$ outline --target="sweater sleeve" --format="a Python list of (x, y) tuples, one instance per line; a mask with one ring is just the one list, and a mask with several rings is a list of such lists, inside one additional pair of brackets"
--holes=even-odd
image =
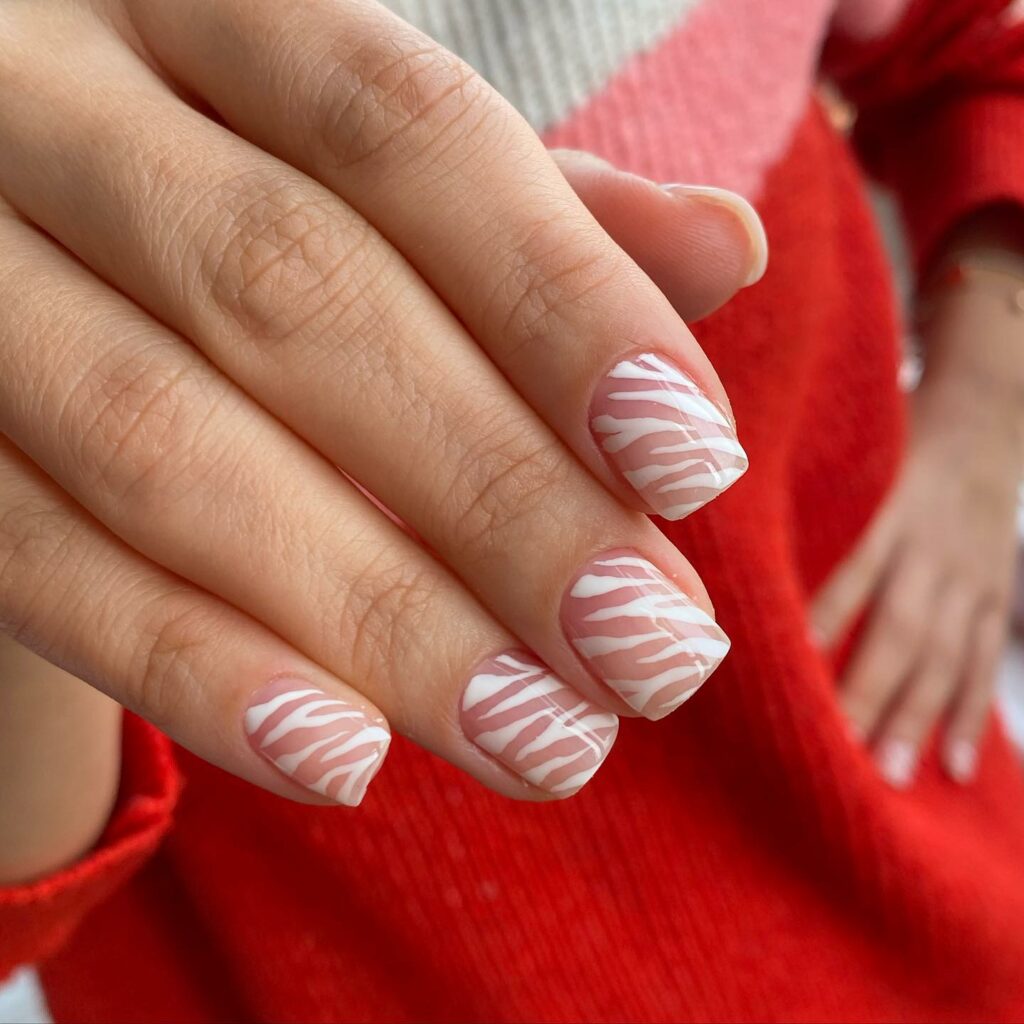
[[(958, 221), (981, 207), (1004, 202), (1024, 205), (1024, 15), (1021, 4), (1003, 0), (910, 0), (900, 12), (898, 0), (853, 0), (854, 16), (844, 22), (842, 5), (834, 34), (826, 48), (823, 67), (858, 110), (853, 139), (870, 174), (896, 191), (920, 268), (926, 265), (942, 238)], [(889, 11), (882, 19), (862, 16), (873, 7)]]
[(151, 726), (132, 715), (124, 715), (121, 790), (112, 817), (97, 847), (79, 862), (55, 874), (22, 886), (0, 888), (0, 980), (21, 964), (40, 962), (57, 950), (80, 921), (95, 906), (103, 900), (152, 853), (170, 824), (180, 785), (171, 742)]

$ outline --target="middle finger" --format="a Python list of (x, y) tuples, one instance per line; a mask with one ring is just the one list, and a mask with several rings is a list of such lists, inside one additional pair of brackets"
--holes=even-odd
[[(110, 573), (97, 572), (93, 585), (134, 622), (131, 583), (114, 565), (130, 562), (163, 594), (168, 577), (145, 559), (151, 559), (223, 600), (191, 595), (167, 609), (176, 648), (219, 647), (174, 623), (200, 619), (204, 638), (220, 634), (221, 646), (251, 646), (260, 633), (228, 616), (224, 601), (256, 618), (296, 650), (271, 655), (263, 642), (264, 684), (251, 697), (255, 723), (279, 709), (284, 716), (272, 729), (280, 744), (246, 719), (246, 728), (258, 748), (285, 772), (316, 780), (319, 761), (292, 758), (338, 738), (333, 718), (319, 724), (308, 716), (339, 701), (352, 704), (353, 687), (403, 733), (500, 791), (512, 796), (571, 795), (598, 769), (614, 738), (617, 720), (559, 680), (504, 631), (436, 560), (378, 511), (340, 474), (221, 375), (202, 356), (100, 281), (0, 205), (0, 430), (130, 546), (103, 544)], [(79, 651), (113, 695), (165, 722), (216, 759), (208, 728), (201, 699), (167, 720), (166, 701), (145, 698), (151, 687), (134, 673), (135, 657), (105, 662), (117, 675), (104, 677), (95, 645), (132, 652), (150, 630), (148, 626), (107, 637), (101, 628), (91, 653)], [(335, 673), (334, 685), (316, 685), (294, 656), (301, 653)], [(215, 673), (201, 681), (215, 693), (231, 680), (230, 663), (219, 657)], [(101, 603), (92, 596), (88, 609), (71, 608), (83, 631)], [(30, 495), (24, 521), (38, 520), (47, 504)], [(16, 553), (25, 548), (23, 526), (7, 533)], [(31, 580), (37, 558), (21, 558), (21, 576)], [(62, 533), (43, 515), (45, 537)], [(4, 572), (9, 601), (25, 589), (12, 586)], [(230, 687), (234, 707), (242, 697), (236, 679)], [(225, 727), (223, 704), (216, 727)]]
[[(708, 600), (692, 568), (648, 521), (615, 502), (525, 405), (443, 305), (374, 229), (323, 187), (237, 138), (181, 103), (104, 29), (79, 26), (73, 53), (83, 53), (92, 83), (87, 99), (80, 96), (73, 59), (47, 67), (0, 104), (0, 128), (10, 144), (0, 166), (0, 186), (23, 210), (102, 274), (198, 344), (233, 379), (412, 525), (506, 624), (569, 682), (593, 693), (592, 672), (635, 711), (660, 718), (693, 692), (725, 654), (728, 642), (707, 614)], [(37, 180), (39, 167), (49, 169), (43, 189)]]

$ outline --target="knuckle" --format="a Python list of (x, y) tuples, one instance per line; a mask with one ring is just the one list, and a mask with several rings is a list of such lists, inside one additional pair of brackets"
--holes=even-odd
[(509, 269), (488, 302), (485, 315), (509, 341), (512, 356), (532, 358), (532, 350), (538, 345), (547, 346), (557, 330), (578, 322), (591, 297), (613, 286), (628, 287), (628, 278), (623, 279), (619, 269), (588, 227), (570, 228), (571, 213), (558, 201), (554, 210), (529, 218), (529, 226), (511, 250)]
[(7, 492), (0, 518), (0, 631), (18, 640), (29, 638), (34, 640), (43, 639), (50, 616), (57, 609), (50, 609), (44, 595), (52, 589), (54, 581), (65, 577), (76, 569), (71, 563), (75, 549), (76, 524), (66, 511), (56, 506), (44, 506), (33, 496)]
[(427, 568), (401, 561), (385, 565), (378, 559), (342, 584), (341, 619), (340, 630), (334, 621), (328, 625), (333, 635), (325, 640), (328, 649), (336, 645), (338, 636), (342, 636), (346, 651), (346, 659), (357, 678), (371, 678), (399, 666), (407, 667), (414, 652), (421, 648), (424, 639), (437, 633), (430, 620), (437, 601), (437, 589)]
[(199, 279), (216, 309), (243, 329), (247, 343), (260, 342), (270, 351), (300, 335), (307, 337), (327, 334), (327, 328), (356, 313), (364, 320), (394, 276), (382, 247), (374, 244), (374, 231), (367, 222), (352, 217), (342, 225), (327, 199), (299, 182), (269, 181), (262, 175), (226, 183), (212, 202), (222, 213), (198, 257)]
[(216, 619), (209, 614), (209, 610), (181, 595), (180, 600), (163, 592), (153, 602), (148, 615), (142, 613), (134, 650), (129, 653), (125, 704), (159, 726), (179, 721), (202, 684), (196, 675), (197, 652), (214, 638), (210, 635), (216, 628)]
[(167, 345), (159, 341), (155, 346), (138, 346), (125, 355), (123, 348), (98, 362), (85, 376), (66, 401), (61, 418), (61, 434), (68, 439), (70, 450), (77, 450), (80, 464), (91, 467), (98, 483), (114, 498), (131, 499), (136, 511), (159, 510), (170, 497), (168, 486), (185, 473), (194, 474), (201, 463), (197, 441), (203, 415), (209, 415), (209, 398), (186, 362), (176, 363), (163, 357)]
[(450, 527), (468, 555), (487, 559), (500, 552), (511, 554), (516, 529), (529, 519), (532, 529), (547, 529), (556, 524), (536, 523), (537, 516), (558, 519), (554, 496), (564, 491), (571, 465), (560, 445), (547, 437), (529, 438), (519, 424), (501, 424), (457, 461), (455, 477), (441, 505), (450, 515)]
[(499, 97), (472, 68), (445, 48), (414, 32), (382, 34), (379, 30), (333, 45), (314, 69), (310, 92), (315, 98), (313, 109), (314, 136), (335, 165), (347, 168), (400, 158), (410, 159), (450, 144), (453, 138), (468, 142), (499, 106)]

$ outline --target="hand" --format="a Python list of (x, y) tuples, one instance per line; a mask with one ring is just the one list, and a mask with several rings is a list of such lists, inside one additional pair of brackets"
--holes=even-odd
[(943, 723), (942, 763), (952, 778), (965, 784), (975, 775), (978, 749), (989, 710), (1008, 617), (1016, 547), (1015, 510), (1022, 463), (1024, 415), (1020, 371), (1024, 323), (991, 280), (969, 281), (939, 296), (923, 337), (926, 373), (913, 399), (910, 446), (899, 481), (860, 543), (817, 595), (811, 615), (816, 634), (825, 645), (834, 645), (869, 601), (873, 607), (842, 680), (842, 703), (854, 732), (872, 743), (882, 775), (897, 788), (912, 782), (921, 750), (936, 726)]
[[(745, 469), (721, 383), (680, 319), (721, 303), (763, 265), (763, 235), (747, 207), (726, 195), (672, 194), (596, 163), (562, 158), (582, 195), (608, 218), (614, 239), (601, 229), (527, 125), (467, 67), (376, 4), (346, 0), (291, 4), (284, 0), (12, 1), (0, 7), (0, 277), (0, 620), (8, 632), (154, 722), (202, 757), (285, 796), (357, 804), (386, 751), (389, 724), (503, 794), (530, 799), (570, 796), (598, 769), (616, 734), (616, 713), (666, 715), (700, 685), (728, 649), (696, 573), (641, 512), (679, 517), (711, 499)], [(675, 268), (700, 284), (665, 297), (623, 251), (646, 224), (670, 243), (648, 249), (651, 274), (665, 287), (671, 238), (718, 238), (726, 255), (702, 275), (700, 252)], [(429, 553), (359, 490), (405, 522)]]

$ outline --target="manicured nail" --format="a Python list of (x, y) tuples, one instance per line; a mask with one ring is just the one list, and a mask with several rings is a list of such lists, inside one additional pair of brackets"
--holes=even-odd
[(740, 222), (747, 233), (750, 245), (750, 270), (744, 282), (745, 287), (751, 285), (762, 279), (767, 268), (769, 250), (766, 233), (761, 219), (753, 206), (743, 197), (733, 191), (707, 186), (699, 186), (683, 184), (667, 184), (661, 186), (663, 190), (672, 194), (725, 207)]
[(345, 806), (358, 806), (384, 758), (392, 736), (384, 724), (353, 705), (329, 696), (306, 682), (294, 679), (279, 679), (257, 692), (245, 714), (245, 730), (254, 749), (288, 776), (307, 788)]
[(955, 740), (948, 745), (945, 761), (947, 770), (954, 781), (963, 784), (970, 782), (975, 776), (977, 764), (977, 749), (970, 741), (962, 740)]
[(618, 363), (598, 386), (591, 410), (591, 427), (598, 444), (650, 508), (665, 519), (678, 520), (709, 502), (736, 481), (747, 470), (748, 459), (726, 414), (700, 390), (694, 381), (664, 357), (649, 353)]
[(690, 599), (663, 572), (635, 552), (628, 549), (610, 552), (591, 562), (571, 586), (562, 603), (562, 622), (570, 641), (595, 674), (635, 710), (649, 719), (660, 719), (681, 705), (701, 686), (728, 652), (731, 642), (714, 620)]
[(562, 797), (577, 792), (596, 772), (612, 747), (618, 728), (618, 718), (588, 701), (527, 652), (513, 650), (488, 659), (478, 666), (464, 692), (461, 703), (461, 722), (465, 734), (475, 743), (534, 786)]
[(884, 779), (895, 788), (902, 789), (910, 785), (915, 775), (917, 763), (917, 749), (912, 745), (902, 740), (886, 740), (880, 746), (877, 752), (877, 764)]

